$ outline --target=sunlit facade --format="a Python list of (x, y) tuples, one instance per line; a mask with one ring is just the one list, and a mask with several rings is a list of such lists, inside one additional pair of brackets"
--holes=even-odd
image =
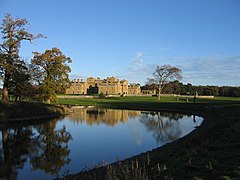
[(140, 87), (141, 86), (137, 84), (133, 85), (128, 85), (128, 81), (126, 80), (120, 80), (115, 77), (109, 77), (105, 79), (103, 79), (90, 77), (85, 80), (81, 79), (74, 79), (72, 82), (71, 86), (66, 90), (66, 94), (101, 94), (99, 93), (114, 95), (119, 95), (134, 94), (136, 95), (141, 93)]

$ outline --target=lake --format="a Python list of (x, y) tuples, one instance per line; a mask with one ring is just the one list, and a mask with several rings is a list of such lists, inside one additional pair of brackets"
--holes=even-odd
[(202, 123), (203, 118), (197, 116), (178, 113), (168, 112), (138, 111), (95, 108), (74, 108), (71, 114), (63, 118), (44, 121), (40, 123), (31, 124), (23, 123), (12, 124), (7, 126), (1, 126), (0, 159), (0, 177), (16, 179), (51, 179), (73, 173), (77, 173), (81, 170), (87, 169), (113, 162), (142, 153), (176, 140), (189, 133)]

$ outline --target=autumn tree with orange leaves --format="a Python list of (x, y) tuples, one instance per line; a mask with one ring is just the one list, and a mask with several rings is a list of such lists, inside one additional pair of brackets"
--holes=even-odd
[(49, 103), (55, 100), (57, 91), (58, 92), (65, 92), (66, 88), (69, 87), (70, 83), (68, 72), (69, 74), (71, 71), (70, 67), (67, 64), (72, 62), (70, 57), (65, 56), (61, 51), (60, 49), (56, 48), (52, 48), (51, 50), (47, 50), (43, 53), (33, 52), (34, 56), (31, 63), (39, 67), (42, 72), (43, 78), (43, 80), (41, 84), (42, 94), (43, 92), (44, 97), (43, 99)]

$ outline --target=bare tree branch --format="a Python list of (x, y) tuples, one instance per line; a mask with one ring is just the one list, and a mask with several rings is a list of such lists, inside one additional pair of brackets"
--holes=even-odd
[(175, 67), (173, 67), (170, 65), (164, 64), (166, 65), (159, 66), (158, 65), (153, 73), (153, 79), (148, 79), (148, 83), (151, 84), (155, 83), (157, 85), (158, 89), (158, 98), (160, 101), (160, 97), (163, 89), (166, 84), (167, 83), (171, 82), (175, 80), (179, 80), (182, 79), (182, 72), (179, 68)]

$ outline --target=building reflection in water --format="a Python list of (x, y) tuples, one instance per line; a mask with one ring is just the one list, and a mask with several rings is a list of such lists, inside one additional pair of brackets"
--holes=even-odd
[(128, 121), (129, 119), (138, 118), (141, 123), (147, 128), (147, 131), (153, 132), (153, 136), (156, 140), (158, 144), (163, 144), (161, 143), (173, 141), (177, 139), (181, 136), (182, 132), (179, 124), (179, 120), (183, 118), (185, 115), (178, 113), (157, 112), (147, 111), (122, 110), (112, 109), (90, 108), (89, 109), (83, 108), (73, 108), (72, 113), (68, 116), (69, 120), (73, 121), (78, 124), (85, 123), (89, 125), (96, 125), (105, 124), (109, 126), (115, 126), (119, 123), (123, 123)]
[[(113, 109), (93, 108), (78, 108), (74, 107), (69, 115), (60, 121), (56, 119), (46, 121), (36, 124), (29, 123), (4, 126), (0, 125), (0, 129), (2, 137), (0, 143), (0, 179), (18, 179), (22, 174), (26, 174), (23, 178), (28, 177), (27, 173), (40, 170), (40, 177), (45, 177), (47, 173), (47, 178), (57, 178), (63, 174), (64, 169), (72, 164), (71, 161), (80, 161), (83, 159), (76, 159), (81, 155), (73, 153), (86, 152), (86, 162), (93, 153), (98, 153), (97, 147), (91, 146), (96, 144), (101, 145), (101, 138), (98, 142), (92, 143), (88, 138), (78, 139), (79, 133), (87, 133), (89, 136), (89, 130), (93, 125), (97, 125), (99, 132), (114, 132), (108, 130), (111, 129), (118, 133), (110, 134), (103, 136), (91, 133), (91, 139), (97, 139), (97, 136), (103, 137), (102, 140), (107, 141), (106, 137), (112, 137), (111, 142), (104, 142), (109, 145), (107, 155), (113, 153), (112, 149), (118, 147), (120, 155), (121, 147), (130, 152), (129, 148), (133, 148), (135, 152), (140, 153), (138, 149), (141, 147), (147, 150), (149, 141), (153, 142), (154, 147), (176, 140), (184, 135), (182, 127), (181, 120), (186, 117), (197, 126), (202, 120), (192, 115), (188, 116), (177, 113), (156, 112), (146, 111), (120, 110)], [(134, 135), (137, 145), (136, 147), (130, 135)], [(83, 132), (78, 130), (87, 127), (88, 131)], [(90, 142), (90, 147), (84, 151), (84, 146), (88, 146)], [(130, 156), (134, 154), (123, 152)], [(119, 131), (117, 124), (121, 124)], [(88, 154), (92, 147), (92, 154)], [(103, 154), (107, 151), (104, 148)], [(73, 126), (68, 126), (71, 124), (76, 124)], [(122, 142), (122, 137), (126, 138)], [(102, 124), (108, 126), (100, 126)], [(120, 141), (122, 144), (119, 146)]]
[(125, 110), (107, 109), (95, 108), (91, 108), (87, 109), (83, 108), (75, 108), (77, 109), (73, 109), (71, 114), (68, 116), (70, 120), (75, 122), (79, 124), (80, 123), (84, 122), (89, 125), (94, 125), (105, 124), (112, 127), (120, 123), (128, 122), (129, 118), (133, 118), (137, 117), (141, 115), (141, 111)]

